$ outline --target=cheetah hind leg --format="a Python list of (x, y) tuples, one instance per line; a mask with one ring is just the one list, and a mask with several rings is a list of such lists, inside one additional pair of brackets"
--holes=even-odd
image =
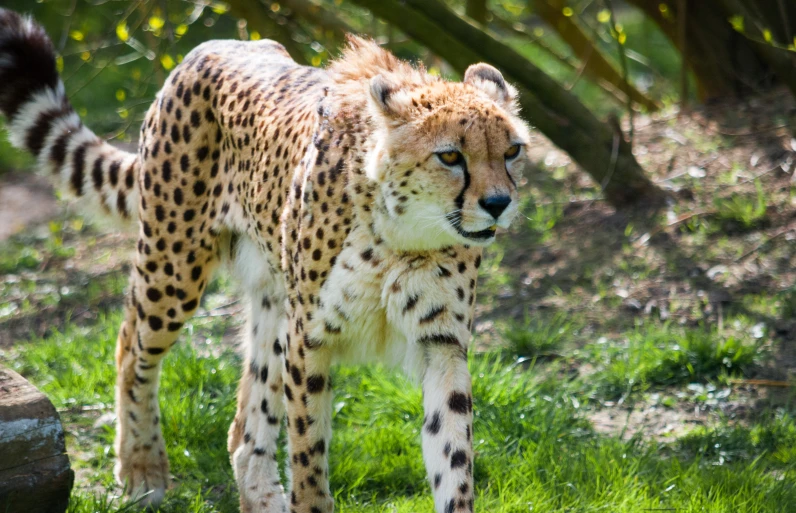
[(250, 305), (249, 321), (245, 329), (246, 359), (238, 396), (238, 410), (229, 434), (228, 448), (239, 489), (241, 511), (247, 513), (287, 513), (287, 506), (277, 466), (277, 441), (285, 411), (282, 372), (286, 325), (283, 295), (274, 293), (272, 288), (250, 290), (247, 294)]
[[(131, 277), (129, 299), (117, 341), (116, 359), (117, 369), (116, 400), (117, 423), (115, 447), (117, 459), (115, 474), (119, 482), (124, 485), (128, 494), (142, 506), (155, 507), (161, 503), (169, 484), (169, 465), (161, 429), (158, 396), (160, 373), (163, 359), (177, 340), (181, 327), (196, 311), (205, 286), (216, 264), (213, 251), (194, 246), (188, 249), (204, 264), (186, 268), (179, 260), (158, 249), (158, 244), (142, 238), (140, 246), (152, 247), (148, 255), (136, 252), (135, 267)], [(192, 277), (193, 282), (189, 288), (174, 278), (181, 275)], [(147, 269), (149, 280), (140, 274), (139, 269)], [(163, 266), (154, 263), (166, 261)]]

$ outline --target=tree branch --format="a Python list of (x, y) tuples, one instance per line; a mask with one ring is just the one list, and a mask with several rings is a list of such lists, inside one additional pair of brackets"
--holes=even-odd
[(578, 58), (585, 63), (584, 72), (588, 77), (601, 78), (621, 91), (634, 102), (643, 106), (650, 111), (656, 111), (660, 108), (657, 103), (635, 88), (626, 78), (622, 77), (608, 60), (578, 25), (573, 18), (564, 16), (558, 2), (546, 0), (534, 0), (535, 13), (563, 38)]
[(269, 16), (269, 11), (264, 4), (257, 0), (229, 0), (230, 10), (230, 15), (246, 20), (249, 27), (273, 38), (283, 45), (294, 60), (300, 64), (307, 65), (308, 63), (304, 55), (303, 50), (300, 45), (293, 40), (290, 33), (285, 26), (278, 23)]

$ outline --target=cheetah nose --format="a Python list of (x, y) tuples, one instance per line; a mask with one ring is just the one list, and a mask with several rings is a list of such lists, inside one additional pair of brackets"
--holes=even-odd
[(479, 205), (496, 219), (498, 219), (511, 202), (511, 198), (507, 195), (495, 195), (479, 199)]

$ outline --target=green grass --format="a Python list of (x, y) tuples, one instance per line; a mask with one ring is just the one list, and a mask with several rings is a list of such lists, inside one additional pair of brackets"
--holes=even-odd
[[(637, 437), (627, 441), (595, 434), (586, 418), (593, 381), (611, 382), (610, 374), (658, 383), (722, 374), (726, 367), (725, 358), (746, 362), (740, 347), (709, 333), (701, 337), (686, 329), (669, 343), (678, 343), (683, 350), (664, 353), (664, 333), (678, 331), (669, 326), (631, 336), (627, 361), (621, 365), (615, 360), (596, 378), (566, 381), (505, 362), (505, 354), (490, 353), (471, 356), (470, 367), (474, 377), (477, 510), (495, 512), (596, 512), (635, 513), (662, 507), (681, 512), (782, 512), (782, 504), (796, 504), (796, 426), (787, 413), (748, 427), (727, 424), (663, 445)], [(422, 418), (421, 393), (417, 386), (394, 372), (377, 366), (337, 368), (333, 442), (331, 452), (332, 484), (339, 512), (406, 512), (433, 511), (419, 445)], [(218, 343), (230, 320), (208, 319), (193, 321), (193, 342), (184, 337), (165, 361), (161, 394), (163, 401), (163, 427), (175, 481), (162, 512), (237, 512), (236, 491), (225, 447), (227, 429), (234, 413), (234, 400), (240, 360), (236, 352)], [(89, 327), (72, 326), (4, 355), (11, 366), (30, 379), (53, 399), (67, 425), (69, 449), (81, 477), (70, 508), (71, 513), (132, 511), (136, 508), (112, 497), (113, 492), (92, 492), (112, 487), (112, 428), (92, 428), (94, 417), (84, 411), (112, 409), (114, 376), (113, 353), (120, 313), (112, 313)], [(536, 337), (559, 341), (572, 324), (556, 319), (536, 326)], [(654, 354), (660, 361), (656, 371), (649, 359), (640, 355)], [(639, 364), (638, 374), (629, 372)]]
[(648, 325), (626, 334), (624, 345), (609, 344), (604, 340), (587, 347), (585, 353), (590, 361), (597, 363), (597, 374), (595, 382), (604, 396), (616, 398), (634, 391), (643, 391), (655, 386), (683, 385), (693, 382), (723, 379), (728, 376), (739, 375), (745, 367), (750, 367), (760, 356), (756, 342), (733, 336), (720, 335), (716, 329), (693, 328), (686, 329), (666, 323)]
[(574, 321), (563, 314), (555, 314), (549, 318), (539, 317), (526, 317), (523, 322), (511, 322), (503, 332), (503, 337), (506, 342), (506, 349), (510, 354), (526, 358), (553, 356), (567, 342), (571, 340), (576, 329)]
[(745, 231), (761, 227), (767, 220), (767, 202), (760, 181), (755, 181), (756, 195), (735, 193), (725, 198), (715, 198), (714, 203), (717, 210), (717, 216), (721, 223), (722, 232)]

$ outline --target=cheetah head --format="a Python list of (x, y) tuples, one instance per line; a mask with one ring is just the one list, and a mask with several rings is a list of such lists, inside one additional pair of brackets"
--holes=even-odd
[(493, 241), (498, 227), (507, 228), (517, 213), (518, 196), (517, 180), (528, 163), (526, 149), (529, 137), (528, 128), (519, 117), (515, 89), (506, 82), (498, 70), (486, 64), (476, 64), (468, 68), (462, 83), (436, 81), (419, 85), (401, 84), (394, 75), (377, 75), (369, 80), (369, 106), (376, 130), (376, 145), (369, 155), (366, 168), (369, 178), (378, 182), (381, 197), (375, 220), (386, 241), (398, 250), (431, 250), (456, 244), (487, 245)]

